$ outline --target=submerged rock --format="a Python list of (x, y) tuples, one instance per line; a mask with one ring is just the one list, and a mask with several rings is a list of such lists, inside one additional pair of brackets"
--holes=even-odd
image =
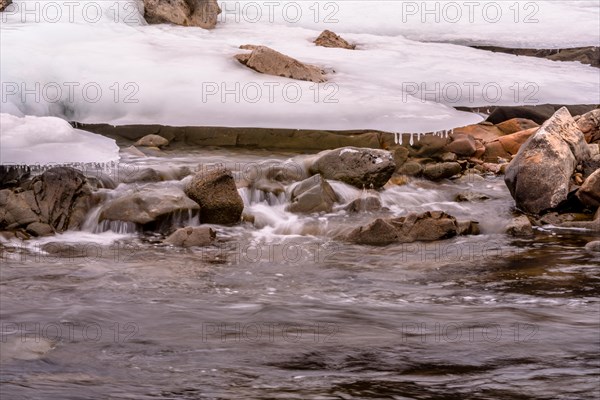
[(372, 195), (367, 196), (358, 198), (352, 201), (345, 209), (349, 212), (353, 213), (368, 212), (373, 212), (378, 211), (382, 209), (382, 204), (380, 199), (376, 196)]
[(301, 182), (292, 190), (291, 197), (291, 203), (287, 208), (288, 211), (296, 213), (306, 213), (331, 212), (334, 204), (338, 199), (336, 194), (330, 184), (324, 178), (319, 175), (315, 175)]
[(217, 224), (234, 224), (240, 222), (242, 213), (244, 206), (243, 201), (237, 190), (235, 181), (231, 171), (221, 168), (208, 171), (203, 170), (195, 174), (186, 186), (184, 190), (189, 197), (200, 205), (200, 219), (202, 223)]
[(600, 253), (600, 241), (593, 241), (586, 244), (585, 249), (590, 252), (599, 253)]
[(153, 134), (151, 134), (143, 137), (137, 141), (134, 145), (135, 146), (153, 147), (160, 148), (167, 146), (169, 144), (169, 140), (161, 136)]
[(242, 49), (252, 50), (252, 53), (239, 54), (234, 57), (244, 65), (258, 72), (271, 75), (312, 82), (321, 83), (327, 81), (324, 71), (318, 67), (303, 63), (297, 60), (265, 46), (243, 45)]
[(148, 23), (171, 23), (176, 25), (201, 27), (206, 29), (210, 29), (216, 27), (218, 16), (221, 12), (217, 0), (143, 0), (144, 4), (144, 17)]
[(333, 32), (328, 30), (324, 30), (314, 42), (318, 46), (326, 47), (331, 48), (338, 48), (354, 50), (356, 47), (355, 45), (351, 44)]
[(165, 239), (165, 243), (175, 246), (184, 247), (199, 247), (208, 245), (213, 242), (216, 237), (216, 232), (210, 228), (205, 226), (199, 226), (197, 227), (189, 227), (181, 228), (177, 230)]
[(487, 200), (491, 199), (490, 198), (490, 197), (486, 195), (481, 193), (469, 192), (463, 192), (456, 195), (454, 200), (457, 202), (479, 202)]
[(529, 237), (534, 235), (533, 229), (530, 220), (525, 216), (523, 215), (512, 219), (510, 223), (507, 226), (506, 230), (507, 234), (517, 237)]
[(364, 148), (347, 147), (320, 153), (317, 159), (309, 168), (310, 174), (320, 174), (326, 179), (337, 180), (359, 188), (372, 188), (377, 189), (383, 187), (388, 181), (395, 171), (396, 167), (392, 153), (382, 150)]
[(418, 241), (433, 241), (450, 238), (462, 234), (475, 234), (479, 233), (478, 224), (477, 222), (468, 221), (464, 223), (460, 223), (453, 217), (441, 211), (433, 211), (420, 214), (409, 214), (408, 216), (391, 219), (377, 219), (368, 225), (359, 227), (354, 230), (347, 236), (347, 240), (358, 244), (377, 245), (387, 245), (393, 243), (408, 243)]
[(570, 189), (570, 180), (578, 164), (586, 162), (590, 156), (589, 149), (582, 133), (566, 108), (562, 108), (542, 126), (521, 149), (518, 154), (506, 169), (505, 182), (516, 202), (517, 207), (529, 213), (538, 214), (544, 211), (554, 208), (567, 199)]

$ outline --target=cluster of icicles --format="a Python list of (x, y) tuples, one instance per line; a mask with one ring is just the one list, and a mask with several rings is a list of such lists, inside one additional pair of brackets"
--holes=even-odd
[[(448, 138), (448, 134), (449, 135), (453, 133), (453, 129), (449, 129), (451, 130), (446, 130), (438, 131), (430, 133), (416, 133), (417, 137), (417, 141), (419, 141), (421, 136), (422, 135), (431, 134), (435, 136)], [(395, 143), (398, 144), (402, 144), (402, 133), (394, 133), (395, 137)], [(415, 133), (410, 133), (410, 140), (409, 142), (412, 147), (414, 144), (414, 137)]]

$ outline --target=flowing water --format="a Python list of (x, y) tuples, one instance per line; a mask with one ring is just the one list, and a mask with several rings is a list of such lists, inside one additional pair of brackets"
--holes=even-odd
[[(203, 248), (180, 249), (161, 244), (161, 234), (138, 232), (127, 224), (98, 225), (98, 210), (91, 211), (83, 231), (25, 242), (4, 242), (1, 269), (1, 399), (400, 399), (596, 399), (600, 397), (600, 290), (599, 258), (582, 249), (594, 236), (584, 231), (541, 228), (532, 239), (514, 239), (503, 234), (513, 203), (501, 177), (471, 178), (438, 184), (415, 180), (403, 186), (389, 186), (379, 195), (387, 210), (373, 213), (348, 214), (341, 205), (328, 215), (300, 216), (284, 211), (291, 183), (282, 190), (238, 189), (253, 220), (234, 227), (215, 226), (219, 241)], [(479, 220), (483, 234), (427, 244), (419, 243), (372, 247), (348, 244), (337, 237), (377, 217), (425, 210), (444, 210), (460, 219)], [(235, 171), (240, 187), (255, 166), (264, 166), (265, 152), (169, 152), (165, 157), (125, 158), (124, 167), (134, 169), (151, 166), (175, 177), (177, 169), (222, 163)], [(344, 204), (369, 192), (333, 183)], [(486, 194), (489, 201), (456, 204), (454, 195), (467, 191)], [(291, 154), (268, 154), (271, 165), (303, 163)], [(140, 183), (103, 190), (107, 198)], [(182, 225), (198, 223), (191, 214), (175, 217)], [(167, 188), (183, 184), (179, 181), (147, 184)]]

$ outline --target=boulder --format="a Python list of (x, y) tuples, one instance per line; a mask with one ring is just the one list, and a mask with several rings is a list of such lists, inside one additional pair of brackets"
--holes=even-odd
[(152, 223), (159, 223), (172, 216), (184, 213), (196, 213), (200, 208), (196, 202), (186, 196), (182, 190), (176, 187), (146, 187), (128, 192), (119, 197), (109, 201), (103, 206), (100, 212), (99, 221), (119, 221), (130, 222), (143, 226)]
[(592, 175), (587, 178), (576, 194), (579, 200), (585, 205), (594, 208), (600, 207), (600, 169), (597, 169)]
[[(42, 174), (33, 178), (29, 183), (26, 190), (16, 190), (6, 189), (0, 191), (0, 230), (25, 228), (31, 226), (30, 232), (34, 234), (39, 233), (46, 234), (50, 231), (63, 232), (69, 229), (79, 229), (92, 203), (91, 198), (92, 189), (86, 177), (76, 169), (68, 167), (56, 167), (48, 170)], [(40, 223), (41, 225), (30, 225), (34, 223)], [(48, 225), (49, 229), (42, 225)]]
[(587, 143), (596, 143), (600, 142), (600, 109), (596, 109), (576, 118), (577, 124), (579, 128), (584, 134)]
[(318, 46), (326, 47), (331, 48), (338, 48), (354, 50), (356, 46), (351, 44), (333, 32), (328, 30), (324, 30), (314, 42)]
[(504, 159), (508, 160), (511, 158), (511, 154), (507, 152), (504, 148), (502, 144), (499, 140), (495, 140), (485, 144), (485, 152), (483, 156), (483, 160), (490, 162), (496, 163), (500, 161), (500, 159)]
[(217, 224), (234, 224), (240, 222), (241, 217), (244, 206), (243, 201), (237, 190), (235, 181), (230, 170), (221, 168), (211, 170), (202, 170), (194, 175), (185, 188), (185, 192), (189, 197), (200, 205), (200, 219), (202, 223)]
[(531, 223), (527, 217), (527, 216), (522, 215), (512, 219), (510, 223), (507, 226), (506, 230), (507, 234), (517, 237), (529, 237), (534, 235), (533, 229)]
[(456, 135), (462, 134), (471, 136), (476, 139), (479, 139), (485, 143), (495, 140), (505, 134), (497, 127), (491, 124), (483, 122), (485, 123), (470, 125), (463, 127), (457, 128), (453, 130), (453, 134)]
[(209, 29), (214, 28), (217, 23), (218, 15), (222, 12), (216, 0), (143, 0), (144, 4), (144, 17), (148, 23), (170, 23), (183, 26), (194, 26)]
[(436, 181), (449, 178), (454, 176), (458, 174), (463, 170), (460, 164), (456, 162), (447, 162), (441, 163), (427, 164), (423, 171), (423, 176), (430, 180)]
[(320, 174), (326, 179), (337, 180), (354, 186), (360, 188), (370, 188), (377, 189), (383, 187), (387, 182), (395, 171), (396, 167), (392, 154), (388, 151), (375, 149), (348, 147), (338, 149), (324, 152), (319, 154), (315, 162), (310, 166), (309, 170), (311, 174)]
[(527, 130), (534, 128), (539, 128), (539, 124), (529, 119), (523, 118), (514, 118), (509, 120), (502, 122), (496, 125), (504, 134), (508, 135)]
[(542, 124), (549, 119), (561, 108), (566, 107), (571, 114), (572, 115), (582, 115), (598, 107), (595, 105), (568, 105), (564, 106), (560, 105), (543, 104), (541, 105), (507, 106), (494, 107), (493, 110), (486, 121), (495, 124), (499, 124), (505, 121), (515, 118), (521, 118), (531, 120), (538, 124)]
[(137, 146), (152, 147), (161, 148), (166, 146), (169, 144), (169, 140), (161, 136), (153, 134), (151, 134), (143, 137), (137, 141), (134, 145)]
[(477, 148), (476, 143), (474, 137), (468, 134), (462, 133), (453, 133), (451, 136), (452, 141), (446, 145), (445, 150), (453, 153), (460, 156), (469, 157), (476, 153)]
[(201, 226), (196, 227), (185, 227), (177, 230), (165, 239), (165, 243), (175, 246), (182, 247), (197, 247), (206, 246), (212, 243), (216, 237), (216, 232), (209, 227)]
[(393, 243), (409, 243), (417, 241), (433, 241), (450, 238), (461, 234), (478, 233), (477, 222), (460, 223), (453, 217), (441, 211), (431, 211), (420, 214), (409, 214), (408, 216), (390, 219), (377, 219), (368, 225), (359, 227), (353, 230), (347, 237), (348, 241), (360, 244), (375, 245), (387, 245)]
[(373, 212), (381, 210), (382, 206), (381, 200), (377, 196), (371, 195), (366, 196), (358, 198), (352, 201), (345, 209), (349, 212), (353, 213), (368, 212)]
[(505, 182), (519, 209), (529, 213), (537, 214), (556, 207), (562, 202), (566, 200), (570, 190), (570, 180), (578, 164), (586, 162), (590, 154), (589, 149), (582, 133), (566, 108), (561, 108), (547, 121), (540, 128), (521, 149), (506, 169)]
[(423, 167), (419, 162), (413, 161), (409, 161), (405, 163), (400, 167), (398, 172), (403, 175), (416, 177), (421, 175), (423, 171)]
[(336, 194), (328, 182), (321, 175), (315, 175), (301, 182), (293, 188), (291, 195), (291, 203), (287, 208), (288, 211), (296, 213), (306, 213), (331, 212), (333, 205), (338, 199)]
[(324, 72), (321, 68), (311, 65), (303, 63), (295, 59), (285, 55), (265, 46), (261, 46), (245, 45), (240, 48), (251, 50), (251, 53), (239, 54), (234, 56), (238, 61), (244, 65), (258, 72), (271, 75), (312, 82), (321, 83), (327, 80)]
[(459, 193), (456, 195), (454, 200), (457, 202), (479, 202), (491, 199), (486, 195), (481, 193), (469, 192), (462, 192), (464, 193)]

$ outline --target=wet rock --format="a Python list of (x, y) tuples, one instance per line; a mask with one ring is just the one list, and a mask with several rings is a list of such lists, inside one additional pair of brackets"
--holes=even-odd
[(507, 152), (504, 148), (502, 144), (499, 140), (495, 140), (485, 144), (485, 152), (483, 156), (483, 160), (487, 162), (497, 163), (501, 159), (510, 159), (511, 154)]
[(183, 26), (194, 26), (209, 29), (214, 28), (217, 23), (218, 15), (222, 12), (216, 0), (144, 0), (144, 16), (147, 22), (151, 24), (156, 23), (170, 23)]
[(349, 212), (353, 213), (368, 212), (373, 212), (381, 210), (382, 206), (381, 201), (377, 196), (370, 195), (353, 200), (345, 209)]
[(174, 187), (145, 187), (145, 188), (126, 193), (122, 196), (107, 202), (102, 208), (99, 218), (100, 222), (107, 220), (112, 221), (118, 221), (131, 222), (142, 226), (147, 224), (160, 222), (165, 219), (178, 213), (183, 214), (187, 214), (197, 212), (200, 208), (196, 202), (186, 196), (181, 189)]
[(240, 48), (252, 50), (252, 53), (239, 54), (234, 57), (244, 65), (258, 72), (271, 75), (312, 82), (321, 83), (327, 81), (324, 71), (318, 67), (303, 63), (295, 59), (285, 55), (265, 46), (244, 45)]
[(46, 236), (53, 234), (54, 232), (53, 228), (49, 225), (44, 223), (38, 222), (33, 222), (27, 226), (26, 231), (32, 235), (37, 237)]
[(587, 178), (576, 194), (578, 198), (584, 205), (595, 208), (600, 207), (600, 169), (597, 169), (592, 175)]
[(231, 171), (224, 169), (209, 170), (211, 171), (202, 170), (194, 175), (189, 183), (185, 186), (185, 192), (189, 197), (200, 205), (200, 218), (202, 223), (217, 224), (234, 224), (240, 222), (241, 217), (244, 206), (243, 201), (237, 190), (235, 182)]
[(291, 203), (286, 210), (296, 213), (306, 213), (331, 212), (333, 205), (339, 199), (330, 184), (320, 175), (315, 175), (301, 182), (293, 188), (291, 195)]
[(337, 180), (354, 186), (360, 188), (372, 188), (377, 189), (383, 187), (387, 182), (395, 171), (396, 167), (392, 154), (384, 150), (348, 147), (338, 149), (321, 153), (316, 160), (309, 168), (310, 174), (320, 174), (326, 179)]
[[(14, 190), (8, 189), (0, 191), (0, 229), (23, 229), (36, 222), (49, 225), (55, 232), (62, 232), (68, 229), (78, 229), (91, 205), (91, 195), (92, 189), (84, 175), (80, 172), (70, 167), (56, 167), (46, 171), (41, 175), (34, 177), (24, 190), (18, 188)], [(46, 232), (40, 226), (34, 225), (35, 230), (40, 227), (40, 232)]]
[(331, 48), (338, 48), (354, 50), (356, 46), (351, 44), (333, 32), (328, 30), (324, 30), (314, 42), (318, 46), (326, 47)]
[(523, 118), (515, 118), (502, 122), (496, 125), (504, 134), (509, 135), (534, 128), (539, 128), (539, 124), (529, 119)]
[(423, 176), (428, 179), (435, 181), (449, 178), (458, 174), (462, 171), (460, 164), (455, 162), (448, 162), (446, 163), (440, 163), (430, 164), (426, 165), (423, 171)]
[(405, 163), (408, 161), (409, 157), (409, 150), (404, 147), (400, 146), (392, 150), (392, 152), (393, 158), (396, 165), (397, 170)]
[(151, 168), (144, 168), (140, 170), (126, 175), (125, 175), (121, 181), (124, 183), (145, 182), (159, 182), (163, 180), (159, 172)]
[(491, 199), (486, 195), (481, 193), (471, 192), (462, 192), (464, 193), (460, 193), (455, 196), (455, 201), (458, 202), (480, 202)]
[(184, 247), (206, 246), (212, 243), (216, 237), (216, 232), (209, 227), (201, 226), (196, 227), (189, 227), (181, 228), (177, 230), (165, 239), (165, 243), (175, 246)]
[(408, 216), (391, 219), (378, 219), (368, 225), (359, 227), (354, 230), (347, 236), (347, 240), (358, 244), (377, 245), (387, 245), (393, 243), (408, 243), (418, 241), (433, 241), (450, 238), (462, 233), (463, 234), (470, 232), (478, 232), (477, 223), (471, 221), (460, 223), (453, 217), (443, 212), (437, 211), (433, 211), (420, 214), (409, 214)]
[(566, 200), (570, 190), (570, 180), (578, 164), (585, 162), (589, 157), (589, 149), (581, 132), (566, 108), (562, 108), (540, 128), (522, 148), (506, 169), (505, 182), (516, 202), (518, 208), (529, 213), (537, 214), (556, 207), (562, 202)]
[(588, 143), (596, 143), (600, 142), (600, 109), (596, 109), (578, 117), (576, 121), (579, 128), (584, 134), (585, 138)]
[(528, 217), (523, 215), (512, 219), (510, 223), (507, 226), (506, 230), (507, 234), (517, 237), (529, 237), (534, 235), (533, 229)]
[(477, 148), (475, 140), (473, 136), (463, 133), (456, 133), (451, 135), (452, 141), (446, 145), (445, 150), (453, 153), (457, 155), (467, 157), (471, 156), (476, 153)]
[(151, 134), (143, 137), (137, 141), (134, 145), (137, 146), (152, 147), (161, 148), (167, 146), (170, 141), (161, 136), (153, 134)]
[(588, 243), (587, 243), (585, 247), (586, 250), (593, 253), (600, 253), (600, 241), (593, 241)]

